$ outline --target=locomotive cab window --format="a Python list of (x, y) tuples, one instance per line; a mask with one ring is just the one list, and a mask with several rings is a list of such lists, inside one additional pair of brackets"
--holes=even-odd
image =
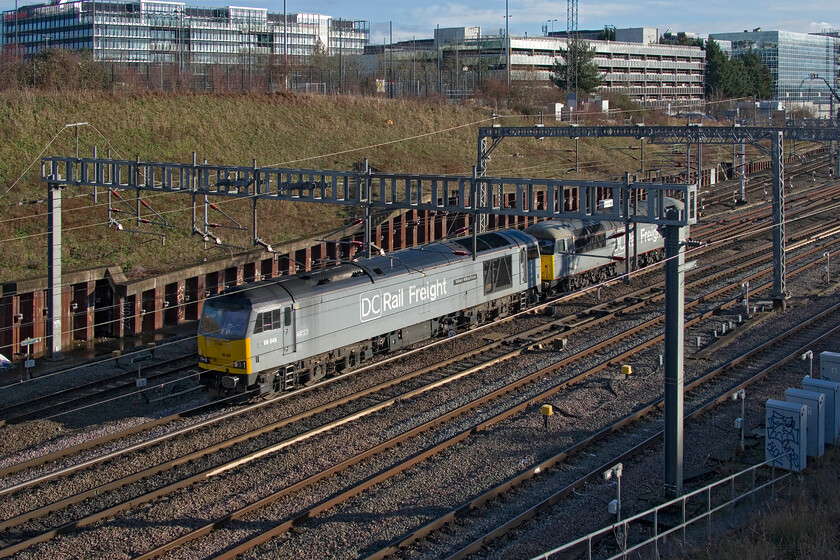
[(205, 335), (216, 336), (235, 339), (244, 337), (247, 329), (250, 310), (240, 305), (220, 307), (215, 305), (205, 304), (199, 328), (200, 334)]
[(504, 257), (487, 261), (483, 265), (485, 294), (490, 294), (508, 288), (512, 287), (512, 260), (510, 255)]
[(265, 331), (271, 330), (271, 312), (267, 313), (258, 313), (254, 329), (254, 334), (258, 334)]

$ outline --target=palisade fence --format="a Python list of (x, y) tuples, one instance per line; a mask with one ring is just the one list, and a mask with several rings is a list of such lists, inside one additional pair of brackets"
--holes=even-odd
[(640, 558), (659, 558), (670, 550), (691, 548), (693, 542), (711, 540), (715, 530), (737, 524), (738, 506), (751, 506), (755, 508), (760, 502), (776, 498), (776, 485), (792, 476), (792, 472), (778, 468), (780, 457), (750, 467), (696, 490), (584, 536), (555, 549), (536, 556), (531, 560), (555, 560), (575, 558), (590, 560)]
[(247, 92), (275, 93), (285, 91), (327, 94), (351, 94), (387, 97), (421, 97), (441, 95), (451, 100), (472, 98), (483, 82), (493, 79), (504, 80), (504, 72), (484, 70), (483, 72), (458, 70), (453, 68), (438, 68), (427, 63), (411, 64), (372, 72), (350, 63), (343, 67), (318, 68), (314, 67), (291, 67), (287, 69), (279, 62), (267, 64), (198, 65), (171, 63), (154, 63), (142, 64), (118, 62), (101, 62), (111, 79), (113, 89), (145, 89), (160, 91), (216, 92), (220, 93)]

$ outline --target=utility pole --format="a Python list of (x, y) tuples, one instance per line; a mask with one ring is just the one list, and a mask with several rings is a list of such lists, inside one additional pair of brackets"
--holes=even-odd
[[(666, 287), (665, 312), (665, 336), (666, 342), (664, 384), (664, 407), (665, 421), (664, 440), (665, 462), (665, 489), (677, 498), (683, 494), (683, 423), (684, 409), (683, 394), (684, 388), (683, 357), (684, 331), (684, 254), (685, 231), (683, 227), (674, 225), (665, 225), (664, 230), (666, 259), (665, 264)], [(669, 210), (667, 217), (672, 220), (677, 221), (678, 210)]]
[[(830, 92), (830, 109), (831, 113), (829, 121), (833, 121), (839, 117), (835, 113), (835, 107), (834, 103), (835, 99), (840, 102), (840, 96), (826, 79), (818, 74), (812, 73), (808, 79), (813, 80), (822, 80), (826, 85)], [(833, 139), (830, 144), (830, 169), (840, 177), (840, 155), (838, 155), (836, 148), (836, 143)]]
[(773, 222), (772, 236), (773, 240), (773, 258), (774, 262), (772, 299), (774, 308), (783, 312), (786, 310), (786, 300), (789, 295), (786, 289), (786, 236), (785, 227), (786, 223), (784, 201), (784, 179), (783, 134), (780, 130), (771, 135), (772, 148), (771, 153), (771, 165), (773, 180), (772, 188), (773, 208), (772, 216)]
[(283, 16), (284, 20), (283, 31), (283, 49), (284, 69), (284, 73), (285, 89), (289, 90), (288, 63), (287, 38), (287, 27), (288, 23), (286, 7), (286, 0), (284, 0), (283, 5)]
[(49, 359), (62, 359), (62, 290), (61, 286), (62, 270), (61, 262), (62, 258), (61, 243), (62, 236), (61, 193), (63, 185), (48, 181), (48, 226), (47, 230), (48, 238), (48, 295), (47, 299), (48, 319), (46, 326), (47, 350)]

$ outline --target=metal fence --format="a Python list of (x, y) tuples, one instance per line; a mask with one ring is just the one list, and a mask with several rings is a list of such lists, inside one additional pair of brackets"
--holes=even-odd
[[(754, 505), (757, 493), (769, 489), (775, 499), (775, 484), (789, 477), (792, 472), (782, 471), (775, 466), (780, 459), (776, 459), (753, 466), (707, 486), (591, 533), (550, 551), (537, 556), (533, 560), (548, 560), (553, 558), (618, 559), (649, 556), (657, 559), (668, 537), (675, 536), (681, 545), (688, 544), (688, 529), (699, 529), (705, 521), (706, 531), (701, 532), (711, 541), (715, 515), (721, 520), (727, 512), (734, 512), (736, 505), (749, 497)], [(698, 536), (696, 530), (691, 536)]]

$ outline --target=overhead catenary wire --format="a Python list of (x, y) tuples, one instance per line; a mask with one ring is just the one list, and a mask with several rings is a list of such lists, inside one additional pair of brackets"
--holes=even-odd
[[(819, 211), (793, 220), (787, 220), (790, 222), (795, 221), (799, 219), (809, 218), (826, 211), (833, 210), (837, 207), (835, 206), (830, 206)], [(414, 225), (418, 226), (423, 225), (428, 225), (428, 223), (424, 224), (424, 221), (428, 220), (429, 223), (435, 219), (432, 217), (427, 218), (422, 218), (418, 219)], [(451, 230), (455, 225), (454, 221), (449, 224), (449, 229), (448, 234), (451, 234)], [(66, 283), (65, 286), (70, 284)], [(190, 305), (185, 303), (184, 305)], [(383, 210), (383, 215), (385, 212)]]
[[(31, 238), (46, 237), (48, 233), (29, 234), (8, 238), (0, 239), (0, 243), (25, 240)], [(107, 221), (103, 222), (96, 222), (74, 227), (65, 227), (63, 231), (74, 231), (94, 227), (106, 226), (109, 225)], [(177, 208), (160, 212), (161, 215), (191, 211), (193, 206), (183, 206)], [(174, 225), (170, 229), (180, 230), (186, 233), (194, 233), (190, 227)], [(231, 204), (236, 203), (239, 199), (228, 199), (220, 201), (216, 205)], [(49, 216), (49, 213), (35, 215), (35, 217), (42, 216)], [(162, 196), (168, 193), (157, 193), (157, 196)], [(610, 164), (604, 163), (597, 166), (607, 166)], [(33, 216), (20, 218), (21, 219), (31, 219)], [(585, 162), (588, 164), (592, 167), (592, 162)], [(674, 169), (680, 169), (675, 164)]]
[[(29, 234), (10, 238), (0, 239), (0, 243), (14, 241), (21, 241), (29, 238), (42, 237), (47, 236), (46, 232), (45, 233)], [(82, 229), (89, 227), (98, 227), (104, 225), (108, 225), (108, 222), (93, 222), (95, 223), (69, 228), (65, 228), (65, 231), (72, 231)], [(191, 205), (160, 212), (162, 214), (172, 214), (189, 211), (194, 207)], [(11, 218), (0, 221), (2, 223), (7, 221), (29, 219), (36, 217), (42, 217), (49, 216), (49, 213), (44, 213), (33, 216), (26, 216), (18, 218)], [(611, 164), (606, 163), (601, 163), (596, 165), (589, 161), (578, 163), (585, 165), (590, 169), (597, 167), (605, 167)], [(221, 201), (216, 205), (227, 204), (234, 204), (238, 200), (232, 199)], [(163, 196), (169, 193), (154, 193), (146, 198), (150, 199), (153, 196)], [(103, 202), (98, 205), (87, 206), (87, 208), (106, 205)], [(546, 162), (545, 167), (550, 167), (552, 164)], [(180, 228), (186, 231), (193, 232), (188, 228)], [(679, 169), (679, 166), (673, 165), (673, 169)], [(533, 166), (530, 168), (539, 168), (544, 166)], [(328, 156), (312, 156), (315, 157), (330, 157)], [(420, 136), (425, 136), (433, 133), (428, 133)], [(70, 209), (73, 211), (82, 209)], [(522, 169), (528, 170), (527, 167)]]
[[(707, 243), (703, 246), (706, 248), (734, 241), (743, 238), (771, 231), (778, 226), (774, 224), (769, 224), (751, 231), (734, 234), (720, 240)], [(787, 220), (787, 223), (791, 223), (806, 219), (810, 219), (825, 213), (834, 211), (840, 209), (840, 202), (818, 209), (803, 215)], [(193, 302), (185, 302), (183, 303), (178, 303), (173, 307), (168, 307), (165, 309), (176, 309), (180, 307), (186, 308), (186, 306), (196, 304)], [(203, 300), (205, 302), (209, 301), (222, 296), (224, 294), (216, 294)], [(703, 248), (703, 247), (686, 249), (686, 255)], [(163, 312), (164, 308), (160, 310), (142, 313), (140, 316), (144, 316), (150, 313)], [(116, 319), (101, 324), (116, 323), (126, 318)], [(631, 275), (647, 270), (647, 267), (631, 272)], [(255, 286), (241, 288), (245, 291), (257, 288)], [(128, 319), (136, 319), (138, 315), (130, 315)], [(68, 329), (62, 333), (72, 333), (74, 329)], [(13, 327), (0, 328), (0, 331), (12, 329)], [(585, 292), (595, 287), (594, 286), (581, 290)], [(115, 309), (119, 306), (115, 305), (111, 309)], [(661, 261), (651, 266), (665, 262)], [(496, 229), (504, 229), (500, 227)], [(618, 278), (625, 276), (621, 275)]]
[[(470, 123), (459, 125), (438, 131), (434, 131), (401, 139), (399, 139), (379, 144), (372, 145), (373, 147), (381, 145), (393, 144), (394, 142), (406, 141), (417, 138), (445, 132), (460, 128), (472, 126), (489, 120), (493, 120), (493, 117)], [(18, 236), (2, 240), (0, 242), (7, 241), (18, 241), (30, 238), (43, 236), (45, 234), (26, 234), (28, 235)], [(82, 229), (88, 227), (96, 227), (107, 224), (104, 222), (89, 224), (69, 228), (65, 228), (65, 231), (72, 231)], [(191, 206), (185, 206), (162, 212), (165, 214), (170, 214), (189, 211), (194, 207)], [(321, 157), (328, 157), (332, 154), (325, 154), (327, 155), (314, 156), (300, 160), (294, 160), (288, 163)], [(494, 118), (521, 118), (517, 115), (502, 115)], [(365, 147), (333, 153), (336, 154), (365, 149)], [(218, 204), (233, 204), (235, 200), (227, 200)], [(188, 228), (184, 227), (182, 228), (175, 228), (191, 233), (193, 232)], [(91, 125), (98, 134), (107, 140), (96, 127)], [(31, 219), (32, 216), (19, 218), (11, 218), (8, 220), (21, 219)], [(151, 196), (162, 196), (167, 193), (161, 193), (146, 197), (151, 199)], [(593, 162), (584, 162), (584, 164), (592, 168)], [(47, 216), (50, 214), (38, 214), (37, 216)], [(552, 164), (545, 164), (545, 167), (552, 167)], [(63, 128), (67, 128), (75, 125), (67, 125)], [(596, 164), (599, 166), (605, 166), (608, 164)], [(532, 166), (532, 168), (538, 168), (542, 166)], [(676, 165), (674, 168), (677, 169)]]

